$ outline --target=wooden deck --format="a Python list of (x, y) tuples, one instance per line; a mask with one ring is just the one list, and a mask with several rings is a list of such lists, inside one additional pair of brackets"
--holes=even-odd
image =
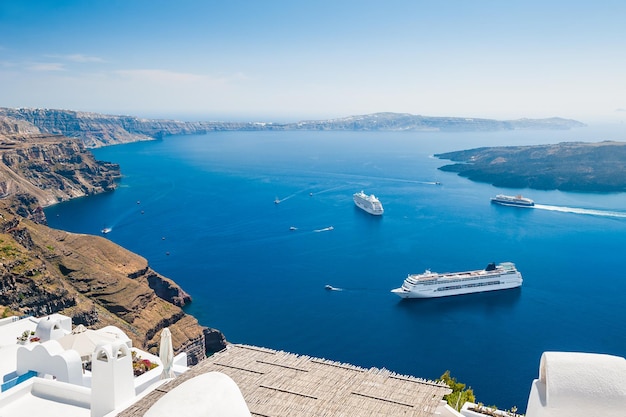
[(231, 377), (238, 385), (252, 415), (261, 417), (327, 416), (341, 417), (432, 416), (440, 401), (450, 390), (445, 384), (397, 374), (384, 369), (365, 369), (337, 362), (246, 345), (228, 345), (230, 347), (206, 359), (182, 375), (166, 383), (121, 413), (120, 417), (141, 417), (158, 399), (181, 383), (197, 375), (211, 371), (219, 371)]

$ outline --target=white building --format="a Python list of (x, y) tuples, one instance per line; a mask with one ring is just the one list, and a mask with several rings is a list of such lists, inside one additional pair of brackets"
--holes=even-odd
[[(626, 362), (624, 358), (610, 355), (574, 352), (544, 352), (540, 360), (539, 377), (532, 382), (525, 417), (626, 417)], [(466, 403), (461, 410), (461, 415), (465, 417), (484, 417), (485, 414), (474, 411), (476, 404)], [(498, 415), (507, 416), (511, 415), (500, 411)]]
[(590, 416), (613, 417), (621, 417), (626, 416), (626, 360), (622, 357), (600, 354), (564, 352), (544, 352), (541, 358), (538, 378), (533, 381), (527, 407), (526, 416), (531, 417), (585, 417)]
[[(106, 415), (115, 415), (168, 380), (160, 378), (164, 365), (159, 357), (132, 347), (132, 342), (120, 329), (109, 327), (99, 330), (73, 329), (70, 317), (54, 314), (43, 318), (23, 318), (11, 317), (0, 320), (0, 374), (2, 381), (0, 396), (0, 416), (5, 417), (24, 416), (27, 410), (51, 417), (102, 417)], [(133, 370), (133, 355), (158, 366), (136, 377)], [(186, 353), (182, 353), (173, 358), (173, 371), (176, 376), (188, 370)]]
[[(188, 370), (186, 354), (182, 353), (171, 360), (174, 377), (164, 377), (164, 363), (170, 361), (132, 347), (131, 341), (120, 329), (109, 327), (95, 331), (72, 326), (71, 318), (58, 314), (40, 318), (0, 318), (0, 374), (2, 381), (0, 396), (0, 417), (19, 417), (34, 413), (55, 417), (113, 417), (119, 414), (158, 417), (176, 415), (212, 417), (250, 417), (246, 399), (250, 387), (238, 386), (227, 372), (216, 372), (213, 368), (233, 370), (232, 377), (245, 385), (245, 380), (237, 377), (238, 373), (262, 375), (261, 368), (273, 366), (274, 370), (266, 375), (283, 380), (280, 369), (307, 375), (303, 366), (316, 367), (326, 366), (353, 372), (368, 378), (386, 378), (384, 372), (369, 373), (350, 366), (252, 347), (239, 346), (216, 355), (215, 364), (198, 365), (199, 375), (192, 371), (181, 378), (175, 378)], [(538, 378), (532, 381), (525, 417), (626, 417), (626, 360), (621, 357), (590, 353), (546, 352), (541, 356)], [(282, 395), (297, 395), (309, 402), (320, 398), (291, 390), (303, 390), (304, 385), (278, 389), (259, 379), (256, 384), (265, 390), (272, 389), (274, 397), (266, 396), (266, 407), (275, 409)], [(443, 404), (430, 414), (445, 417), (485, 417), (474, 404), (466, 403), (460, 413)], [(133, 354), (159, 366), (136, 377), (133, 372)], [(382, 393), (362, 395), (359, 400), (385, 401), (403, 407), (412, 406), (406, 401), (385, 399)], [(404, 381), (412, 387), (419, 382), (412, 377), (393, 376), (398, 381)], [(241, 363), (244, 358), (239, 352), (250, 352), (249, 364)], [(426, 381), (422, 382), (436, 390), (443, 389)], [(359, 377), (350, 377), (362, 389)], [(402, 397), (415, 396), (415, 391), (409, 391)], [(355, 416), (359, 416), (359, 407), (352, 407)], [(260, 361), (255, 355), (262, 354), (268, 357)], [(498, 416), (512, 415), (499, 411)], [(318, 395), (323, 391), (314, 387)], [(398, 387), (391, 392), (399, 394)]]

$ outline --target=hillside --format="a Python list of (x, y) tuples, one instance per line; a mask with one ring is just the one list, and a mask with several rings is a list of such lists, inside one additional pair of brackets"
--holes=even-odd
[(570, 142), (551, 145), (499, 147), (482, 148), (437, 154), (438, 158), (451, 160), (458, 163), (443, 166), (439, 168), (444, 171), (457, 173), (474, 181), (489, 183), (499, 187), (591, 192), (626, 192), (626, 143), (622, 142), (605, 141), (597, 143)]
[(256, 122), (231, 122), (209, 121), (186, 122), (173, 120), (156, 120), (139, 118), (131, 116), (118, 116), (66, 110), (44, 109), (21, 109), (0, 108), (0, 116), (15, 123), (24, 123), (38, 129), (40, 133), (78, 138), (89, 148), (145, 140), (159, 139), (170, 135), (193, 134), (204, 134), (217, 131), (265, 131), (324, 130), (353, 131), (486, 131), (532, 129), (569, 129), (586, 126), (578, 121), (560, 118), (506, 120), (502, 121), (490, 119), (449, 117), (432, 117), (399, 113), (379, 113), (324, 120), (309, 120), (290, 123)]
[(205, 352), (219, 350), (225, 346), (224, 336), (218, 331), (200, 326), (195, 318), (184, 313), (181, 307), (190, 302), (192, 298), (172, 281), (152, 270), (145, 259), (99, 236), (73, 234), (48, 228), (42, 207), (69, 199), (113, 190), (120, 171), (117, 165), (96, 161), (79, 140), (44, 134), (28, 123), (0, 119), (0, 263), (0, 317), (16, 314), (29, 314), (37, 316), (58, 312), (72, 317), (74, 325), (82, 324), (95, 328), (114, 325), (125, 331), (137, 346), (156, 353), (158, 332), (165, 327), (170, 327), (176, 351), (188, 351), (190, 363), (196, 363), (205, 357)]

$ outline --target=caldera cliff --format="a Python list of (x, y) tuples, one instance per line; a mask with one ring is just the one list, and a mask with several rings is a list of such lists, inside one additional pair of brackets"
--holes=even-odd
[(69, 199), (113, 190), (120, 175), (119, 165), (97, 161), (80, 140), (43, 132), (37, 126), (21, 120), (0, 116), (0, 317), (15, 314), (28, 314), (39, 316), (58, 312), (72, 317), (74, 325), (82, 324), (95, 328), (114, 325), (125, 331), (137, 346), (156, 353), (160, 330), (167, 326), (171, 330), (176, 351), (187, 351), (190, 365), (203, 359), (207, 353), (223, 349), (226, 341), (219, 331), (201, 326), (194, 317), (183, 312), (182, 307), (191, 301), (191, 297), (174, 282), (152, 270), (145, 259), (100, 236), (70, 233), (47, 227), (43, 207)]
[(437, 117), (398, 113), (385, 112), (323, 120), (306, 120), (289, 123), (261, 122), (186, 121), (155, 119), (149, 119), (127, 116), (54, 109), (0, 108), (0, 117), (8, 117), (16, 122), (27, 123), (38, 128), (41, 133), (62, 135), (80, 139), (87, 148), (138, 141), (158, 139), (172, 135), (201, 134), (222, 131), (294, 131), (298, 130), (321, 131), (488, 131), (547, 129), (555, 130), (579, 128), (586, 125), (575, 120), (561, 118), (501, 120), (458, 117)]

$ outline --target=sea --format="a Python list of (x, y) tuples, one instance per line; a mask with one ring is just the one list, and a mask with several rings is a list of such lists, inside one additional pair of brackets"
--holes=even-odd
[[(577, 351), (626, 356), (626, 255), (626, 193), (583, 193), (499, 188), (438, 170), (449, 162), (433, 156), (438, 153), (486, 146), (546, 144), (570, 141), (626, 140), (626, 126), (617, 123), (567, 130), (479, 132), (343, 132), (327, 131), (245, 132), (217, 132), (204, 135), (174, 136), (159, 140), (93, 149), (96, 159), (119, 163), (123, 176), (116, 191), (54, 205), (45, 210), (50, 227), (102, 236), (146, 258), (153, 269), (177, 282), (194, 300), (185, 310), (205, 326), (220, 329), (229, 342), (254, 345), (353, 364), (365, 368), (381, 368), (426, 379), (437, 379), (448, 369), (454, 378), (472, 388), (479, 403), (524, 411), (533, 379), (537, 378), (542, 353), (548, 351)], [(408, 273), (465, 271), (484, 268), (489, 262), (514, 262), (525, 280), (520, 289), (436, 299), (402, 300), (389, 291), (400, 286)], [(372, 216), (354, 206), (351, 194), (360, 191), (376, 195), (384, 205), (384, 216)], [(489, 202), (497, 193), (522, 194), (536, 201), (535, 208), (500, 207)]]

